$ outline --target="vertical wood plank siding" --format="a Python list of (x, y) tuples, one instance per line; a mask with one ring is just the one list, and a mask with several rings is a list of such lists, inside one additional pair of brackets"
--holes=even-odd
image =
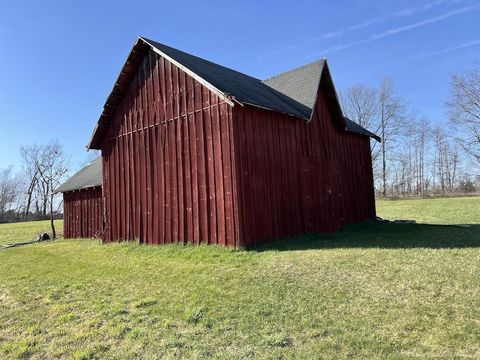
[(343, 225), (375, 217), (372, 169), (369, 138), (338, 129), (331, 118), (323, 88), (319, 89), (319, 94), (312, 121), (308, 122), (293, 117), (246, 105), (231, 107), (207, 88), (176, 66), (150, 50), (143, 60), (102, 140), (105, 241), (136, 240), (144, 244), (193, 243), (202, 242), (232, 246), (251, 246), (268, 240), (307, 232), (328, 232), (337, 230)]
[(234, 108), (234, 136), (237, 161), (240, 225), (244, 246), (250, 246), (270, 240), (307, 232), (332, 232), (338, 230), (342, 225), (366, 220), (375, 216), (373, 178), (369, 138), (340, 130), (334, 125), (324, 95), (324, 89), (320, 88), (312, 122), (308, 122), (274, 112), (247, 106)]
[(200, 242), (241, 247), (235, 215), (235, 193), (233, 175), (232, 108), (215, 94), (173, 64), (151, 51), (144, 58), (102, 142), (103, 172), (103, 186), (105, 199), (106, 241), (137, 240), (142, 243), (153, 244)]
[(64, 238), (100, 238), (102, 235), (103, 202), (102, 197), (102, 187), (95, 187), (63, 193), (64, 205)]

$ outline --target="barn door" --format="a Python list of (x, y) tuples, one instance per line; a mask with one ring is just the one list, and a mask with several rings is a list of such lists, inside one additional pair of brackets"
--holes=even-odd
[(318, 158), (303, 158), (301, 166), (302, 170), (302, 177), (301, 182), (305, 232), (330, 232), (338, 230), (343, 225), (344, 219), (344, 200), (342, 190), (342, 175), (339, 167), (334, 160)]

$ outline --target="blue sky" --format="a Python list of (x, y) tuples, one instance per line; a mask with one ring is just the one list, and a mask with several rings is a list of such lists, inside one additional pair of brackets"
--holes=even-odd
[(78, 168), (88, 155), (85, 148), (109, 92), (137, 36), (142, 35), (257, 77), (264, 78), (323, 57), (328, 59), (337, 89), (341, 90), (358, 83), (375, 87), (384, 75), (393, 77), (400, 94), (410, 106), (435, 122), (446, 119), (444, 103), (448, 95), (448, 82), (451, 73), (464, 70), (480, 59), (480, 2), (470, 0), (376, 1), (228, 1), (51, 1), (12, 1), (0, 0), (0, 168), (11, 166), (20, 171), (19, 147), (24, 144), (45, 142), (53, 138), (59, 139), (71, 156), (73, 168)]

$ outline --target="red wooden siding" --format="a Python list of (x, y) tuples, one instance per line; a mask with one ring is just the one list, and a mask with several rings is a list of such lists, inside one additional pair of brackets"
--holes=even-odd
[(312, 121), (308, 122), (289, 116), (248, 106), (234, 108), (234, 132), (238, 181), (240, 223), (242, 242), (247, 246), (278, 238), (306, 232), (329, 232), (338, 230), (342, 225), (362, 221), (375, 216), (374, 192), (369, 138), (338, 129), (333, 122), (325, 98), (323, 88), (319, 94)]
[(232, 108), (208, 89), (170, 62), (151, 51), (144, 58), (105, 135), (102, 144), (106, 230), (105, 241), (137, 240), (142, 243), (155, 244), (198, 242), (235, 246), (241, 246), (235, 208), (234, 150), (233, 145)]
[(102, 216), (103, 212), (102, 201), (102, 187), (95, 187), (81, 190), (70, 191), (63, 194), (64, 204), (64, 238), (93, 238), (102, 236)]
[(375, 210), (369, 138), (335, 127), (327, 102), (325, 85), (320, 89), (312, 121), (308, 122), (286, 115), (246, 105), (231, 106), (182, 70), (151, 50), (144, 58), (102, 139), (105, 241), (137, 240), (147, 244), (201, 242), (233, 246), (254, 245), (268, 240), (311, 231), (335, 231), (345, 224), (361, 221), (375, 216)]

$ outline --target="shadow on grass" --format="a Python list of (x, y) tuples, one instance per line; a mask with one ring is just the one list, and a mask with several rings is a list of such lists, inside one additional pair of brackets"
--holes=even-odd
[(306, 234), (290, 238), (282, 239), (265, 244), (250, 248), (251, 251), (265, 251), (269, 250), (288, 251), (316, 249), (353, 248), (383, 248), (387, 249), (416, 248), (432, 248), (430, 249), (480, 247), (480, 224), (452, 225), (407, 224), (382, 223), (371, 221), (367, 221), (359, 224), (345, 226), (340, 232), (328, 234)]

